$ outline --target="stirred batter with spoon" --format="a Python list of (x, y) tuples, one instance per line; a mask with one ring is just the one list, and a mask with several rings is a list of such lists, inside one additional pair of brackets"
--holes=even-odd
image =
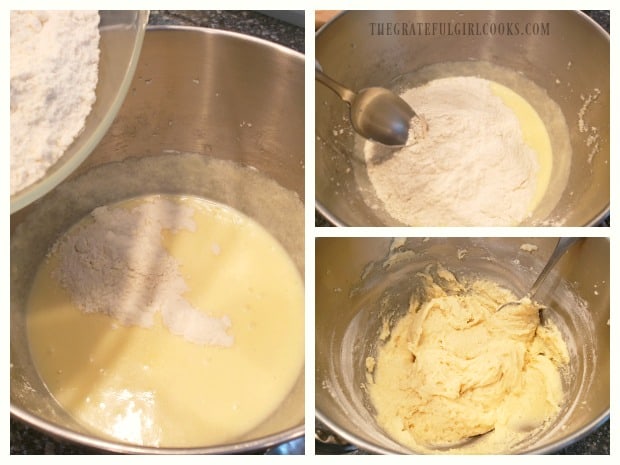
[(562, 376), (570, 361), (566, 344), (558, 328), (550, 321), (542, 325), (539, 318), (539, 306), (529, 300), (496, 311), (503, 302), (518, 300), (512, 292), (492, 281), (473, 276), (458, 278), (440, 265), (430, 265), (412, 278), (413, 288), (408, 311), (391, 326), (387, 340), (376, 350), (376, 359), (366, 365), (373, 367), (367, 387), (378, 425), (393, 439), (416, 452), (433, 453), (505, 453), (523, 441), (542, 433), (558, 414), (564, 401)]

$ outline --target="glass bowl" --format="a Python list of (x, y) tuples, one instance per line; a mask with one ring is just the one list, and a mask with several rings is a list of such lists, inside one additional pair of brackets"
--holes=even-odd
[(132, 10), (112, 11), (100, 10), (100, 52), (99, 77), (96, 89), (96, 100), (81, 132), (57, 162), (48, 169), (44, 177), (11, 196), (10, 209), (12, 214), (36, 200), (51, 190), (68, 176), (86, 159), (102, 138), (117, 115), (127, 93), (137, 65), (149, 16), (148, 11)]

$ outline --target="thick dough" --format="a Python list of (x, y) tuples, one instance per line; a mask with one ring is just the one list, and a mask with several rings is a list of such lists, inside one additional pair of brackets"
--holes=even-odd
[(569, 363), (568, 350), (558, 329), (552, 324), (539, 325), (539, 307), (525, 298), (522, 303), (496, 311), (500, 304), (517, 299), (512, 293), (492, 282), (480, 280), (467, 284), (460, 284), (452, 273), (438, 266), (435, 273), (420, 273), (417, 277), (423, 282), (423, 295), (412, 297), (408, 313), (395, 325), (388, 341), (379, 349), (374, 372), (374, 382), (368, 386), (379, 424), (390, 436), (407, 447), (424, 450), (448, 449), (466, 438), (493, 431), (468, 445), (471, 452), (502, 452), (545, 425), (556, 416), (564, 400), (560, 370)]

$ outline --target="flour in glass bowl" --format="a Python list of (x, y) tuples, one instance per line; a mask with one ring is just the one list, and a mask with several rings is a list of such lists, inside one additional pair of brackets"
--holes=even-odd
[[(519, 224), (530, 214), (538, 192), (539, 154), (526, 143), (519, 118), (498, 94), (517, 99), (521, 98), (510, 90), (488, 80), (476, 77), (451, 77), (432, 80), (424, 85), (406, 91), (401, 97), (428, 121), (428, 134), (414, 143), (386, 156), (374, 150), (376, 144), (368, 143), (364, 149), (368, 176), (376, 194), (392, 217), (408, 225), (439, 226), (507, 226)], [(539, 131), (549, 140), (541, 120)], [(521, 104), (529, 105), (521, 99)]]
[(57, 162), (82, 130), (96, 97), (95, 92), (98, 79), (99, 51), (99, 15), (96, 11), (11, 11), (10, 48), (11, 170), (11, 196), (43, 177), (49, 168)]

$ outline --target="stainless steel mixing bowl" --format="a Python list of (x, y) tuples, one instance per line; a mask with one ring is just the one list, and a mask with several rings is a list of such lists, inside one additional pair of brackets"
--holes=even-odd
[[(358, 89), (373, 86), (381, 86), (399, 90), (405, 76), (430, 65), (447, 62), (489, 62), (520, 73), (545, 91), (559, 106), (566, 121), (572, 154), (568, 173), (564, 173), (560, 154), (568, 151), (562, 144), (564, 138), (557, 137), (553, 140), (557, 166), (552, 172), (549, 199), (544, 199), (528, 224), (545, 224), (551, 221), (559, 225), (573, 226), (594, 225), (608, 214), (610, 198), (609, 143), (610, 100), (609, 35), (586, 15), (576, 11), (350, 11), (337, 16), (316, 33), (316, 57), (327, 74), (349, 88)], [(316, 84), (315, 110), (316, 114), (316, 207), (327, 219), (339, 226), (393, 226), (399, 224), (379, 209), (371, 208), (366, 186), (356, 174), (365, 168), (355, 148), (357, 139), (348, 122), (347, 107), (323, 85)], [(596, 96), (597, 88), (600, 93), (595, 101), (582, 112), (590, 130), (580, 125), (580, 113), (588, 96)], [(439, 33), (439, 25), (459, 26), (466, 33), (458, 34)], [(504, 33), (487, 34), (477, 33), (475, 27), (481, 28), (502, 25)], [(598, 152), (591, 157), (594, 147), (592, 127), (598, 130)], [(533, 97), (529, 101), (547, 122), (539, 101)], [(539, 34), (525, 35), (525, 25), (537, 26)], [(565, 175), (569, 177), (565, 188), (559, 178)], [(520, 34), (514, 34), (514, 24), (520, 25)], [(513, 33), (505, 32), (511, 23)], [(417, 35), (403, 32), (417, 30)], [(475, 28), (469, 34), (469, 23)]]
[[(144, 453), (234, 453), (258, 450), (301, 437), (304, 431), (304, 380), (302, 372), (289, 395), (271, 417), (252, 431), (232, 443), (208, 447), (186, 448), (155, 448), (134, 446), (101, 438), (76, 422), (52, 398), (39, 377), (30, 355), (25, 325), (25, 304), (33, 274), (47, 250), (58, 235), (97, 206), (137, 195), (160, 192), (196, 195), (225, 203), (255, 219), (278, 239), (291, 256), (302, 274), (304, 265), (304, 210), (291, 212), (271, 196), (272, 191), (287, 190), (302, 204), (304, 197), (304, 58), (302, 54), (272, 43), (239, 34), (196, 28), (154, 28), (147, 31), (138, 67), (127, 97), (112, 127), (91, 155), (72, 176), (43, 198), (11, 216), (11, 413), (31, 425), (54, 435), (90, 446), (117, 452)], [(230, 161), (243, 168), (241, 178), (220, 179), (212, 175), (213, 160)], [(259, 191), (249, 181), (260, 175), (269, 180), (266, 191)]]
[(120, 109), (132, 81), (139, 58), (146, 26), (149, 16), (148, 11), (128, 10), (100, 10), (100, 56), (98, 81), (96, 91), (96, 100), (89, 115), (85, 120), (83, 129), (59, 160), (48, 170), (43, 178), (11, 196), (11, 213), (19, 210), (47, 193), (73, 172), (91, 153), (106, 133)]
[[(319, 238), (316, 242), (316, 321), (315, 350), (316, 376), (315, 384), (317, 417), (338, 435), (365, 450), (376, 453), (412, 453), (388, 437), (375, 422), (372, 405), (362, 385), (366, 382), (366, 357), (375, 354), (386, 308), (402, 313), (407, 310), (416, 271), (422, 270), (429, 264), (439, 262), (458, 276), (466, 274), (489, 278), (524, 296), (556, 244), (552, 238), (433, 238), (429, 240), (414, 237), (401, 244), (386, 238)], [(563, 379), (566, 399), (558, 418), (544, 433), (509, 453), (547, 453), (563, 448), (591, 432), (609, 417), (610, 399), (610, 353), (609, 240), (605, 238), (588, 238), (580, 241), (563, 257), (535, 296), (535, 300), (551, 307), (544, 316), (553, 320), (562, 332), (570, 352), (571, 370)], [(539, 249), (532, 253), (519, 249), (525, 243), (536, 245)], [(400, 259), (387, 259), (392, 245)]]

